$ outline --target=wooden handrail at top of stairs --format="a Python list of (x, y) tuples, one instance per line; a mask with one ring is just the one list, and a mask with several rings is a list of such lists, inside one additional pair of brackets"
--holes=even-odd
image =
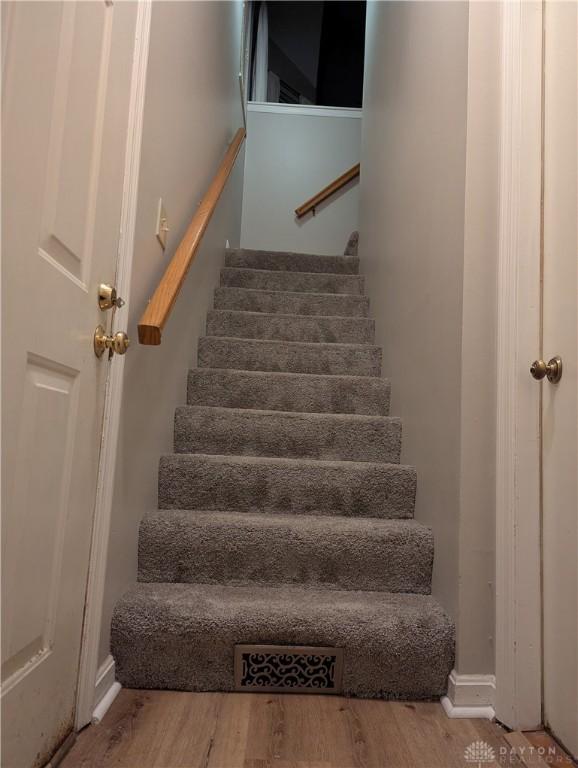
[(139, 343), (147, 345), (160, 345), (162, 331), (177, 298), (190, 266), (194, 259), (205, 231), (216, 207), (218, 201), (227, 181), (246, 135), (245, 128), (239, 128), (230, 144), (217, 172), (190, 223), (184, 236), (176, 250), (142, 316), (138, 325)]
[(299, 207), (295, 209), (296, 218), (301, 218), (311, 211), (314, 211), (317, 206), (355, 178), (360, 175), (360, 164), (358, 163), (336, 179)]

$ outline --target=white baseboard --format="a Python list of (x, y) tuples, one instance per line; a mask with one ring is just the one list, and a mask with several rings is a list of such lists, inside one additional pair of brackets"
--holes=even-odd
[(451, 718), (473, 718), (494, 719), (495, 715), (494, 705), (495, 695), (495, 677), (491, 675), (460, 675), (453, 669), (448, 680), (448, 694), (441, 699), (441, 703), (447, 716)]
[(121, 685), (115, 679), (115, 663), (113, 658), (110, 654), (100, 667), (98, 671), (95, 685), (94, 708), (91, 720), (92, 724), (99, 724), (121, 689)]

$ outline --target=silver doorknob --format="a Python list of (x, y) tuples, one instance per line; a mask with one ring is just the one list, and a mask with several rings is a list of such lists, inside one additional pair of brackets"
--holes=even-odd
[(561, 357), (555, 356), (548, 361), (547, 363), (540, 359), (533, 362), (530, 368), (530, 372), (533, 378), (537, 380), (541, 380), (546, 377), (550, 383), (556, 383), (560, 381), (562, 374), (563, 367)]
[(115, 353), (120, 355), (124, 355), (130, 345), (130, 340), (126, 333), (120, 331), (111, 336), (107, 335), (103, 326), (99, 325), (96, 329), (94, 335), (94, 352), (99, 359), (108, 348), (110, 357)]

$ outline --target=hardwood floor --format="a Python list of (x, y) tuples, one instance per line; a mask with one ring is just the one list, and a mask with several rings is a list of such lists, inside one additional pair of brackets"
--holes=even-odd
[(373, 701), (326, 696), (198, 693), (122, 690), (101, 724), (89, 727), (80, 734), (75, 745), (61, 764), (61, 768), (259, 768), (463, 768), (479, 765), (465, 760), (465, 749), (475, 741), (484, 741), (494, 750), (495, 760), (482, 761), (481, 766), (521, 765), (505, 756), (510, 747), (505, 738), (506, 733), (499, 725), (482, 720), (449, 720), (438, 703), (412, 703)]

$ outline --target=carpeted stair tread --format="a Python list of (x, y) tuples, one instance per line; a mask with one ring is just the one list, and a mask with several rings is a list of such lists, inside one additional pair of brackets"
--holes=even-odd
[(324, 255), (304, 253), (243, 249), (228, 249), (225, 254), (225, 266), (230, 267), (286, 271), (325, 273), (358, 274), (359, 270), (359, 258), (354, 256), (334, 255)]
[(427, 595), (325, 590), (291, 586), (272, 587), (154, 583), (139, 583), (129, 590), (117, 604), (112, 621), (112, 652), (115, 658), (117, 679), (124, 687), (187, 690), (227, 691), (234, 689), (233, 663), (235, 645), (251, 643), (328, 646), (344, 648), (343, 692), (348, 695), (416, 700), (437, 697), (444, 693), (453, 663), (454, 632), (452, 622), (434, 599)]
[(322, 588), (429, 594), (433, 559), (433, 535), (428, 527), (411, 520), (384, 520), (337, 517), (256, 514), (218, 511), (160, 510), (146, 514), (141, 522), (139, 542), (139, 581), (148, 582), (213, 583), (273, 585), (299, 583)]
[(206, 332), (208, 336), (218, 336), (287, 341), (325, 343), (373, 343), (375, 328), (374, 321), (367, 318), (349, 318), (321, 316), (302, 316), (290, 314), (285, 315), (254, 312), (226, 310), (210, 310), (207, 316)]
[(310, 413), (344, 413), (388, 416), (390, 399), (390, 384), (388, 380), (375, 377), (363, 377), (347, 375), (325, 375), (202, 368), (196, 368), (188, 372), (187, 402), (191, 405), (219, 406), (237, 408), (258, 409), (262, 408), (280, 411), (296, 411)]
[(317, 315), (347, 317), (367, 317), (369, 313), (369, 298), (362, 295), (262, 290), (249, 288), (220, 287), (215, 290), (214, 297), (214, 309), (225, 309), (245, 311), (313, 316)]
[(233, 510), (241, 512), (254, 512), (339, 515), (399, 519), (413, 517), (416, 486), (416, 472), (414, 467), (396, 464), (365, 462), (196, 454), (170, 454), (161, 457), (159, 465), (159, 508)]
[(181, 406), (176, 409), (174, 450), (179, 453), (229, 454), (259, 456), (399, 463), (401, 447), (401, 419), (393, 417), (341, 414), (320, 414), (198, 406)]
[(262, 270), (224, 267), (221, 271), (221, 286), (230, 286), (266, 290), (342, 294), (355, 294), (359, 295), (364, 293), (364, 280), (362, 276), (327, 273), (320, 273), (292, 272), (272, 270)]
[(199, 338), (198, 349), (198, 367), (221, 368), (245, 370), (278, 371), (323, 374), (331, 374), (380, 377), (382, 352), (381, 347), (368, 344), (348, 344), (277, 341), (209, 336)]

